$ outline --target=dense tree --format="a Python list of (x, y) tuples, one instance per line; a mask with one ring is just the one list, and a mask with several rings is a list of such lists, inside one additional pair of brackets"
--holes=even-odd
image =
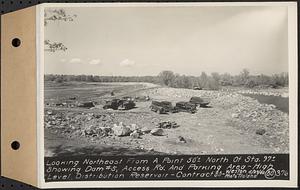
[(212, 72), (211, 75), (213, 79), (217, 82), (219, 82), (221, 78), (220, 74), (216, 72)]
[(237, 80), (235, 81), (237, 85), (245, 85), (248, 81), (250, 77), (249, 78), (250, 73), (248, 69), (243, 69), (239, 76), (235, 78), (237, 78)]
[(202, 72), (200, 76), (200, 87), (205, 88), (208, 86), (208, 77), (206, 73), (204, 72)]
[(271, 84), (273, 87), (284, 86), (288, 86), (289, 82), (289, 80), (288, 73), (282, 73), (280, 74), (276, 74), (272, 75), (271, 80)]
[(221, 80), (220, 78), (220, 84), (223, 86), (228, 86), (233, 85), (233, 78), (229, 73), (225, 73), (220, 76)]
[(161, 83), (167, 86), (172, 86), (174, 82), (175, 76), (173, 72), (171, 71), (162, 71), (159, 75), (159, 76)]
[(185, 88), (192, 88), (193, 87), (193, 83), (191, 79), (192, 78), (184, 75), (182, 76), (183, 86), (180, 87)]

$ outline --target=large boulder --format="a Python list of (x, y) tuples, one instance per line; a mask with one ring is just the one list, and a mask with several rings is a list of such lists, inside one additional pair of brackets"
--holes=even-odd
[(178, 135), (177, 142), (182, 143), (186, 143), (187, 141), (183, 138), (185, 137), (179, 136)]
[(147, 127), (143, 127), (142, 129), (141, 127), (141, 131), (143, 134), (147, 134), (151, 132), (151, 131), (152, 130)]
[(156, 129), (152, 129), (150, 132), (152, 135), (157, 136), (163, 136), (164, 134), (164, 133), (163, 129), (159, 128), (154, 128)]
[(113, 130), (109, 127), (99, 127), (100, 132), (101, 130), (101, 135), (104, 136), (108, 136), (112, 131)]
[(132, 124), (127, 127), (129, 127), (131, 131), (140, 130), (140, 127), (139, 126), (135, 124)]
[(140, 138), (140, 133), (136, 130), (134, 131), (129, 135), (133, 138), (136, 139)]
[(131, 132), (130, 128), (123, 125), (117, 125), (115, 124), (113, 128), (112, 127), (113, 133), (117, 136), (126, 136), (130, 135), (130, 131)]

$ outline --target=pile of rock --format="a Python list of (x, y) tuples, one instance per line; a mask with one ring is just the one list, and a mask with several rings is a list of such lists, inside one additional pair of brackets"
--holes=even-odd
[(104, 114), (84, 113), (80, 114), (61, 111), (53, 110), (46, 109), (45, 111), (44, 124), (45, 128), (54, 129), (59, 133), (66, 134), (71, 137), (76, 137), (80, 136), (93, 137), (108, 136), (112, 133), (111, 128), (114, 118), (114, 116), (109, 114)]
[(180, 126), (176, 123), (177, 122), (172, 121), (162, 121), (164, 122), (159, 122), (157, 126), (157, 128), (167, 129), (176, 128)]
[[(141, 138), (141, 136), (149, 133), (154, 136), (164, 136), (165, 134), (163, 129), (159, 127), (152, 129), (150, 129), (146, 127), (141, 128), (135, 124), (128, 125), (124, 125), (121, 121), (118, 125), (116, 124), (114, 124), (112, 128), (113, 134), (120, 137), (129, 136), (136, 139)], [(178, 124), (169, 122), (168, 124), (168, 128), (176, 127), (176, 125)]]
[(145, 134), (147, 130), (146, 129), (142, 129), (138, 126), (135, 124), (128, 125), (124, 125), (123, 122), (120, 122), (118, 125), (116, 124), (113, 125), (112, 130), (114, 134), (115, 135), (121, 137), (127, 136), (131, 136), (133, 138), (141, 138), (141, 135)]
[(245, 94), (254, 94), (268, 96), (276, 96), (285, 97), (289, 97), (289, 94), (287, 89), (286, 88), (280, 89), (264, 88), (260, 89), (255, 89), (239, 90), (238, 93)]
[(115, 124), (114, 125), (112, 128), (113, 133), (117, 136), (129, 136), (132, 131), (131, 130), (129, 127), (130, 126), (126, 126), (121, 122), (120, 121), (119, 125)]
[(73, 108), (77, 106), (78, 102), (79, 101), (75, 101), (65, 100), (67, 101), (53, 102), (45, 102), (45, 106), (48, 107), (60, 107), (69, 108)]
[(45, 114), (44, 123), (45, 128), (52, 128), (50, 127), (57, 128), (63, 128), (68, 125), (68, 121), (66, 117), (65, 118), (65, 114), (52, 111), (53, 110), (45, 110)]
[(83, 130), (82, 131), (84, 136), (99, 137), (105, 137), (110, 135), (112, 131), (113, 130), (109, 127), (100, 127), (92, 126), (92, 125), (87, 127)]
[(261, 104), (256, 100), (250, 97), (242, 96), (238, 98), (239, 102), (233, 104), (231, 108), (228, 109), (228, 113), (231, 113), (231, 120), (240, 131), (241, 129), (248, 133), (257, 135), (257, 139), (262, 143), (267, 143), (271, 147), (278, 149), (287, 151), (289, 147), (289, 140), (288, 136), (289, 132), (289, 115), (277, 109), (275, 105), (271, 104)]
[(268, 118), (272, 118), (275, 113), (276, 115), (277, 109), (276, 111), (276, 106), (271, 104), (261, 104), (256, 100), (250, 100), (252, 99), (247, 100), (246, 97), (244, 100), (240, 101), (240, 103), (235, 106), (233, 110), (232, 118), (238, 119), (237, 118), (244, 120), (250, 120), (254, 121), (263, 119)]

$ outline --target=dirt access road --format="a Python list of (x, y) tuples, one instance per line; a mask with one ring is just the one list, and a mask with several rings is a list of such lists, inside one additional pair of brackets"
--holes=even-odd
[[(211, 91), (167, 88), (145, 83), (139, 84), (135, 83), (77, 84), (72, 84), (58, 87), (56, 84), (46, 85), (45, 92), (45, 103), (50, 105), (45, 107), (45, 112), (54, 112), (45, 116), (45, 144), (46, 156), (69, 155), (76, 155), (80, 154), (89, 155), (118, 155), (155, 154), (159, 153), (174, 154), (225, 154), (260, 153), (288, 153), (288, 114), (279, 111), (272, 105), (261, 104), (256, 100), (234, 92)], [(136, 108), (125, 111), (101, 109), (105, 101), (111, 98), (110, 91), (115, 91), (115, 97), (132, 96), (149, 96), (153, 100), (165, 100), (170, 101), (174, 104), (179, 101), (188, 101), (191, 96), (207, 97), (211, 100), (210, 108), (201, 108), (194, 114), (184, 112), (165, 114), (153, 113), (149, 108), (151, 101), (136, 102)], [(139, 127), (153, 129), (161, 121), (173, 121), (179, 124), (179, 128), (164, 129), (164, 136), (154, 136), (150, 134), (145, 134), (136, 139), (129, 136), (119, 137), (113, 134), (105, 135), (86, 135), (86, 131), (91, 127), (110, 127), (121, 122), (127, 125), (135, 124)], [(68, 97), (78, 95), (77, 101), (90, 100), (98, 102), (94, 109), (60, 107), (51, 106), (51, 102), (64, 102)], [(60, 118), (61, 122), (53, 122), (48, 117)], [(182, 142), (178, 140), (181, 135), (187, 142)]]

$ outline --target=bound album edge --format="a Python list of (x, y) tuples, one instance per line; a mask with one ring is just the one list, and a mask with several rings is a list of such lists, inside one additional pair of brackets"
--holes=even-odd
[(36, 84), (36, 13), (36, 7), (31, 7), (22, 10), (6, 14), (1, 17), (1, 94), (1, 176), (11, 178), (35, 186), (38, 184), (37, 173), (37, 133), (36, 110), (37, 105), (36, 95), (37, 91)]

